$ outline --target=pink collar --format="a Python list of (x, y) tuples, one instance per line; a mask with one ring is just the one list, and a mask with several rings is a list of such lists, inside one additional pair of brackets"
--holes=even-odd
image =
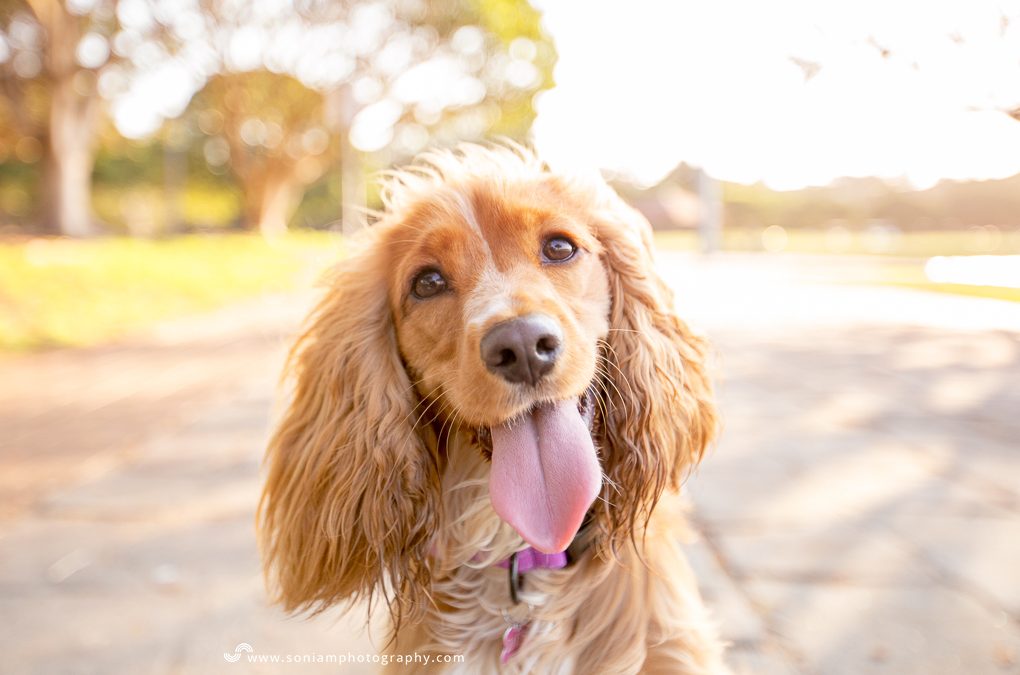
[(567, 551), (552, 553), (543, 553), (532, 547), (529, 547), (515, 553), (508, 558), (498, 563), (497, 566), (504, 569), (509, 569), (516, 558), (516, 569), (518, 573), (525, 573), (535, 569), (560, 569), (566, 567), (568, 563)]
[(571, 560), (568, 551), (547, 554), (539, 551), (532, 546), (512, 554), (509, 558), (498, 563), (497, 566), (504, 569), (509, 569), (509, 588), (511, 598), (514, 604), (520, 604), (519, 594), (523, 586), (523, 580), (520, 574), (536, 569), (560, 569), (566, 567)]

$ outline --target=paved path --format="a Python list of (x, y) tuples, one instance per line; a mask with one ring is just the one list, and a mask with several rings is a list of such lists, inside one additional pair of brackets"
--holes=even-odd
[[(1020, 673), (1020, 305), (895, 290), (814, 284), (839, 272), (834, 260), (724, 256), (706, 261), (672, 254), (659, 261), (678, 291), (681, 311), (709, 333), (717, 346), (725, 427), (723, 440), (689, 484), (702, 539), (687, 548), (729, 641), (737, 670), (760, 673)], [(337, 672), (336, 666), (227, 664), (222, 654), (247, 641), (258, 654), (363, 656), (371, 647), (358, 616), (289, 620), (265, 606), (252, 530), (258, 467), (283, 349), (310, 297), (260, 299), (198, 319), (176, 322), (121, 346), (0, 361), (0, 673), (103, 673)], [(340, 672), (374, 673), (374, 666), (354, 664)]]
[(695, 550), (710, 601), (718, 604), (726, 636), (735, 644), (734, 660), (752, 672), (936, 674), (1020, 673), (1020, 305), (900, 290), (814, 285), (803, 281), (832, 275), (828, 260), (730, 259), (670, 266), (681, 304), (712, 336), (718, 350), (725, 429), (720, 447), (705, 461), (690, 486), (704, 543)]

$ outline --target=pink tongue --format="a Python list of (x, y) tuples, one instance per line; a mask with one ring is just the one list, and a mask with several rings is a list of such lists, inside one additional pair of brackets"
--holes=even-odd
[(511, 427), (501, 426), (491, 428), (493, 449), (489, 488), (491, 501), (497, 514), (508, 523), (532, 546), (542, 552), (553, 553), (565, 550), (579, 529), (585, 514), (600, 489), (601, 471), (589, 431), (577, 409), (577, 401), (572, 400), (539, 406)]

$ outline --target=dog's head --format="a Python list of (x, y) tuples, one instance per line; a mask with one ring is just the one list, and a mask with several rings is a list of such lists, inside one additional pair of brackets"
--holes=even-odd
[(649, 224), (599, 180), (569, 180), (553, 174), (525, 150), (468, 146), (456, 152), (427, 155), (418, 166), (389, 177), (384, 218), (365, 233), (365, 249), (342, 263), (291, 357), (296, 386), (292, 403), (271, 441), (261, 513), (262, 548), (283, 602), (290, 609), (319, 609), (384, 588), (395, 614), (421, 609), (430, 583), (430, 544), (451, 514), (441, 514), (444, 434), (468, 432), (491, 461), (489, 489), (493, 509), (534, 547), (548, 552), (564, 550), (591, 510), (601, 551), (629, 541), (665, 489), (677, 487), (685, 471), (699, 459), (716, 426), (710, 388), (704, 369), (704, 346), (673, 313), (671, 293), (652, 268)]

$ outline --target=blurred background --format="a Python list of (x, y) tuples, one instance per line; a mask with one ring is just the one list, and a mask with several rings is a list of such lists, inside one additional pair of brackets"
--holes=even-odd
[(598, 170), (654, 224), (661, 271), (677, 292), (679, 311), (714, 342), (724, 425), (722, 440), (688, 484), (698, 536), (687, 548), (740, 673), (1020, 673), (1020, 95), (1020, 0), (967, 1), (585, 2), (578, 0), (378, 0), (0, 0), (0, 616), (0, 670), (7, 672), (375, 672), (378, 665), (323, 663), (319, 655), (375, 655), (383, 631), (365, 632), (363, 614), (291, 619), (266, 605), (252, 533), (259, 469), (283, 354), (318, 291), (316, 281), (379, 202), (373, 175), (431, 147), (506, 137), (532, 145), (557, 169)]

